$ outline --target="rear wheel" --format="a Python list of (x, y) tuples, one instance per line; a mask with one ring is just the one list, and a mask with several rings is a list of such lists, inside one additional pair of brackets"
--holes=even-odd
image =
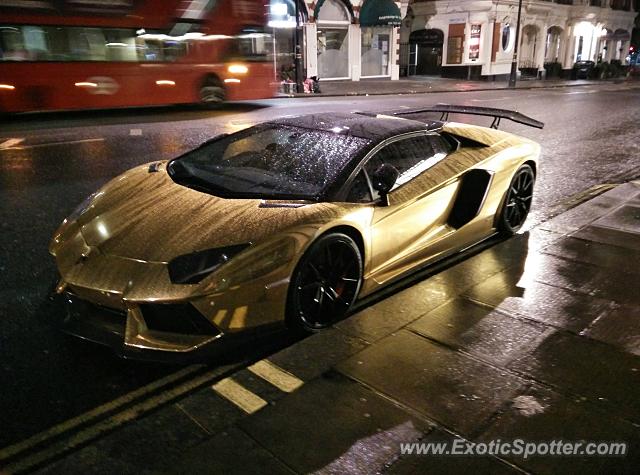
[(206, 107), (216, 107), (222, 104), (226, 98), (226, 91), (221, 81), (216, 77), (210, 76), (204, 80), (200, 88), (199, 95), (201, 104)]
[(530, 210), (533, 196), (533, 191), (535, 180), (535, 175), (530, 165), (522, 165), (516, 172), (509, 186), (501, 212), (497, 227), (500, 232), (505, 235), (512, 235), (518, 231), (524, 223)]
[(361, 254), (357, 245), (351, 237), (340, 233), (332, 233), (319, 238), (302, 257), (292, 276), (288, 295), (287, 322), (293, 329), (309, 333), (323, 329), (344, 317), (355, 301), (361, 285), (363, 266)]

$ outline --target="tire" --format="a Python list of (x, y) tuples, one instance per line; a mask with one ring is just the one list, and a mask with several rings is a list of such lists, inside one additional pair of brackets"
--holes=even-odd
[(226, 92), (223, 84), (217, 77), (211, 76), (204, 79), (200, 88), (199, 93), (200, 104), (206, 108), (214, 108), (218, 107), (224, 103), (226, 99)]
[(323, 236), (313, 243), (300, 260), (293, 273), (289, 287), (286, 320), (289, 328), (302, 333), (313, 333), (328, 327), (345, 316), (354, 304), (360, 289), (363, 272), (363, 263), (361, 253), (355, 241), (346, 234), (332, 233)]
[(531, 208), (535, 178), (535, 174), (531, 166), (527, 165), (522, 165), (516, 172), (511, 181), (504, 200), (497, 224), (497, 228), (500, 233), (505, 236), (510, 236), (516, 233), (523, 225)]

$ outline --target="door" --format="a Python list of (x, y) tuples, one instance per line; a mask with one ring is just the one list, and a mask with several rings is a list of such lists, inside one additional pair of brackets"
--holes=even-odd
[(453, 232), (452, 228), (447, 225), (447, 218), (458, 186), (455, 170), (444, 166), (447, 155), (451, 149), (450, 145), (437, 134), (423, 135), (404, 138), (393, 142), (382, 148), (369, 159), (364, 166), (365, 172), (371, 177), (377, 168), (384, 163), (392, 165), (399, 171), (400, 175), (394, 187), (388, 196), (390, 206), (377, 206), (374, 211), (372, 226), (372, 258), (368, 282), (375, 287), (376, 283), (381, 284), (413, 267), (418, 263), (440, 253), (437, 243), (445, 236)]
[(409, 46), (408, 72), (409, 77), (417, 74), (416, 70), (418, 62), (418, 48), (419, 48), (418, 44), (410, 43)]

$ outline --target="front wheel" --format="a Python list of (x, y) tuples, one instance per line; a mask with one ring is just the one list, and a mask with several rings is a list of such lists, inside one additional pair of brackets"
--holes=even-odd
[(342, 233), (332, 233), (324, 236), (317, 240), (302, 257), (292, 276), (289, 290), (287, 310), (287, 323), (291, 328), (308, 333), (318, 331), (343, 318), (353, 305), (360, 289), (363, 271), (362, 257), (359, 248), (352, 238)]
[(226, 99), (226, 92), (223, 85), (219, 79), (211, 77), (206, 79), (201, 86), (199, 93), (200, 103), (205, 107), (216, 107), (224, 103)]
[(521, 228), (525, 221), (530, 210), (532, 202), (535, 179), (535, 175), (530, 165), (522, 165), (516, 172), (510, 184), (498, 221), (498, 230), (505, 235), (513, 235)]

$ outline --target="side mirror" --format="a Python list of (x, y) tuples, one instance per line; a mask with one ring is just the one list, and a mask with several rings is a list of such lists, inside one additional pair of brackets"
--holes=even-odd
[(372, 178), (372, 186), (374, 190), (376, 190), (383, 199), (383, 204), (388, 205), (387, 196), (395, 184), (399, 176), (399, 171), (394, 166), (387, 164), (382, 164), (374, 171)]

